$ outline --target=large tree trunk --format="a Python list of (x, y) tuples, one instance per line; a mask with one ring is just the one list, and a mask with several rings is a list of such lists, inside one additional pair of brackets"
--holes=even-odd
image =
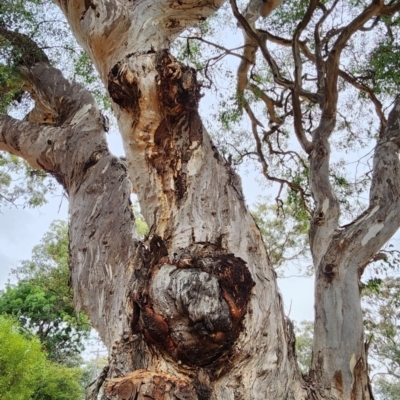
[[(26, 86), (37, 103), (27, 123), (2, 117), (0, 149), (25, 157), (34, 167), (42, 168), (57, 176), (69, 193), (71, 272), (76, 307), (85, 311), (109, 350), (110, 364), (107, 377), (112, 378), (107, 387), (108, 396), (123, 399), (149, 398), (226, 399), (305, 398), (306, 393), (301, 388), (294, 355), (294, 338), (290, 322), (285, 319), (273, 269), (270, 265), (259, 231), (245, 205), (239, 178), (213, 145), (201, 122), (197, 109), (200, 96), (195, 71), (177, 62), (163, 47), (166, 39), (159, 39), (160, 29), (147, 48), (141, 39), (130, 43), (127, 53), (119, 48), (127, 38), (122, 34), (106, 33), (109, 25), (120, 27), (127, 18), (126, 10), (114, 13), (98, 4), (85, 10), (72, 2), (64, 2), (71, 27), (79, 26), (75, 33), (94, 60), (113, 100), (128, 159), (128, 175), (139, 198), (142, 210), (151, 229), (149, 237), (144, 243), (137, 242), (129, 200), (130, 187), (124, 163), (109, 154), (105, 144), (103, 120), (90, 95), (77, 86), (68, 84), (55, 69), (43, 62), (25, 69)], [(189, 24), (216, 9), (201, 7), (191, 16), (192, 3), (173, 13), (187, 12)], [(100, 19), (115, 15), (115, 21), (106, 20), (93, 31), (92, 17)], [(132, 8), (132, 29), (137, 29), (137, 9)], [(58, 127), (41, 127), (37, 124), (50, 123)], [(102, 39), (101, 49), (95, 47), (96, 40)]]
[[(110, 352), (109, 377), (127, 376), (122, 380), (111, 381), (109, 392), (122, 399), (127, 391), (142, 393), (152, 391), (162, 398), (172, 397), (229, 399), (240, 398), (302, 398), (295, 395), (300, 389), (294, 358), (291, 325), (284, 317), (273, 270), (269, 264), (259, 231), (244, 204), (239, 179), (213, 147), (196, 111), (198, 90), (194, 72), (179, 65), (165, 51), (141, 57), (151, 65), (161, 65), (181, 74), (173, 83), (186, 102), (175, 101), (175, 111), (166, 110), (143, 157), (149, 172), (139, 167), (138, 186), (143, 186), (145, 211), (154, 227), (148, 242), (138, 243), (129, 200), (130, 187), (125, 165), (107, 151), (101, 116), (91, 97), (78, 86), (67, 84), (58, 71), (44, 63), (36, 64), (27, 74), (27, 87), (38, 104), (28, 118), (36, 122), (22, 122), (2, 117), (0, 149), (23, 157), (35, 167), (42, 168), (56, 176), (69, 194), (71, 271), (76, 306), (87, 313)], [(42, 109), (54, 111), (59, 127), (41, 127), (37, 122), (49, 121), (49, 116), (41, 113)], [(152, 74), (154, 84), (163, 88), (154, 77), (159, 76), (162, 83), (164, 69)], [(146, 115), (135, 108), (123, 119), (138, 115)], [(162, 108), (163, 96), (159, 95), (151, 100)], [(110, 91), (118, 102), (118, 88)]]
[[(142, 1), (127, 4), (94, 2), (89, 8), (81, 1), (59, 2), (78, 41), (91, 56), (112, 98), (127, 156), (129, 177), (138, 196), (144, 216), (151, 229), (148, 244), (139, 246), (130, 279), (125, 279), (129, 302), (127, 313), (121, 313), (119, 327), (121, 337), (105, 343), (112, 351), (112, 363), (120, 365), (113, 375), (121, 375), (136, 369), (151, 375), (169, 374), (196, 388), (189, 398), (231, 399), (236, 398), (299, 398), (300, 385), (293, 352), (293, 336), (290, 325), (284, 316), (274, 272), (269, 263), (260, 234), (244, 203), (240, 180), (214, 147), (200, 120), (197, 109), (200, 96), (195, 71), (177, 62), (168, 52), (168, 44), (180, 31), (213, 13), (223, 2), (197, 2)], [(89, 314), (94, 301), (92, 292), (82, 296), (82, 289), (77, 297)], [(134, 373), (123, 384), (138, 387)], [(126, 350), (124, 335), (132, 346), (131, 352)], [(102, 338), (109, 328), (107, 322), (100, 331)], [(78, 279), (73, 286), (87, 286)], [(110, 391), (118, 393), (120, 382)], [(132, 329), (125, 333), (125, 320)]]
[[(398, 178), (398, 143), (388, 139), (397, 128), (391, 126), (377, 148), (375, 172), (381, 185), (372, 189), (370, 212), (345, 231), (337, 232), (338, 208), (329, 181), (329, 147), (328, 138), (334, 127), (334, 119), (328, 116), (315, 135), (315, 144), (304, 146), (311, 154), (312, 171), (311, 184), (316, 205), (311, 234), (314, 262), (318, 266), (316, 290), (316, 330), (311, 381), (303, 381), (296, 367), (292, 326), (284, 314), (274, 272), (270, 264), (259, 231), (244, 202), (239, 178), (213, 145), (198, 115), (199, 89), (195, 71), (176, 61), (168, 51), (169, 42), (185, 28), (207, 17), (221, 5), (223, 1), (166, 0), (108, 1), (56, 0), (66, 16), (76, 38), (93, 60), (112, 99), (127, 156), (127, 164), (110, 154), (106, 146), (103, 119), (91, 96), (79, 86), (70, 84), (44, 60), (24, 68), (25, 86), (37, 103), (26, 122), (0, 116), (0, 149), (23, 157), (33, 166), (51, 172), (63, 184), (69, 194), (71, 271), (76, 307), (84, 310), (109, 350), (110, 366), (103, 376), (109, 378), (105, 398), (126, 399), (307, 399), (370, 399), (367, 376), (358, 286), (359, 272), (376, 251), (369, 239), (386, 240), (398, 224), (398, 193), (393, 189), (389, 194), (395, 198), (391, 211), (387, 212), (386, 186)], [(151, 229), (148, 237), (142, 242), (137, 238), (129, 198), (132, 190), (138, 194), (142, 211)], [(372, 217), (377, 220), (372, 227), (362, 222)]]

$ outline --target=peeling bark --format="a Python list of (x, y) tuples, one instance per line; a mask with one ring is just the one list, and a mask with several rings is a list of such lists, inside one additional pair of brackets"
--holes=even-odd
[[(128, 179), (126, 167), (122, 161), (110, 154), (107, 148), (103, 119), (91, 95), (78, 85), (72, 85), (64, 79), (59, 71), (45, 63), (39, 63), (29, 70), (25, 70), (23, 74), (26, 78), (26, 89), (30, 91), (37, 104), (27, 117), (28, 121), (18, 121), (8, 117), (0, 117), (0, 149), (22, 157), (34, 167), (43, 169), (56, 177), (66, 190), (69, 200), (69, 228), (72, 284), (75, 290), (74, 301), (77, 308), (81, 308), (88, 314), (94, 327), (98, 329), (104, 342), (111, 346), (121, 333), (114, 330), (125, 295), (111, 296), (116, 291), (124, 290), (122, 282), (126, 279), (131, 255), (135, 251), (137, 237), (130, 202), (131, 185)], [(57, 126), (49, 126), (48, 113), (53, 115), (52, 124)], [(96, 301), (92, 302), (91, 292), (97, 292)], [(108, 325), (107, 329), (101, 329), (106, 319)]]

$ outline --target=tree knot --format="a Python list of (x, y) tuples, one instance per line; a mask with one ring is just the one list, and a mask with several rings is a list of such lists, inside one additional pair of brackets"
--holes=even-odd
[(127, 64), (123, 62), (118, 62), (110, 71), (108, 77), (108, 90), (110, 95), (114, 102), (120, 106), (123, 109), (127, 111), (134, 111), (138, 113), (139, 109), (138, 105), (141, 94), (136, 77), (134, 75), (130, 70)]
[(332, 282), (336, 274), (335, 269), (336, 271), (336, 266), (333, 264), (326, 264), (324, 268), (323, 273), (326, 278), (326, 280), (330, 283)]
[(242, 321), (247, 309), (254, 283), (244, 261), (232, 254), (210, 251), (202, 253), (187, 251), (183, 251), (173, 259), (163, 256), (157, 265), (152, 266), (145, 297), (137, 300), (140, 310), (140, 329), (149, 343), (159, 346), (177, 361), (188, 365), (205, 366), (213, 364), (231, 349), (242, 328)]
[(158, 95), (160, 103), (164, 106), (167, 115), (177, 116), (197, 109), (198, 104), (200, 97), (200, 86), (197, 82), (195, 70), (179, 62), (165, 50), (156, 53), (156, 69), (158, 73), (156, 79)]

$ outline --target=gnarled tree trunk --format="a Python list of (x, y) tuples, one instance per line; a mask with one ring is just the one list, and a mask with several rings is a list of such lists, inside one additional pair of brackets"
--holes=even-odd
[[(36, 101), (36, 107), (25, 122), (0, 116), (0, 149), (25, 158), (32, 166), (46, 170), (57, 177), (69, 194), (71, 273), (76, 307), (84, 310), (109, 350), (110, 366), (103, 376), (108, 378), (104, 398), (126, 399), (224, 399), (369, 399), (370, 393), (368, 386), (358, 287), (359, 271), (398, 226), (398, 192), (390, 182), (398, 179), (397, 108), (376, 150), (376, 184), (372, 189), (370, 211), (347, 230), (337, 231), (338, 211), (326, 171), (329, 158), (329, 136), (335, 125), (329, 110), (325, 111), (327, 124), (321, 124), (312, 144), (306, 146), (315, 176), (311, 177), (316, 209), (312, 233), (314, 263), (318, 266), (316, 290), (316, 330), (311, 381), (305, 382), (297, 371), (291, 322), (285, 318), (274, 272), (269, 262), (258, 228), (245, 206), (239, 177), (218, 153), (203, 125), (198, 113), (200, 90), (195, 71), (173, 59), (168, 49), (170, 41), (186, 27), (208, 17), (224, 1), (164, 0), (108, 1), (58, 0), (58, 4), (64, 13), (77, 40), (92, 58), (111, 97), (127, 155), (127, 163), (110, 154), (106, 146), (104, 121), (90, 94), (77, 85), (70, 84), (44, 58), (22, 68), (26, 88)], [(148, 238), (142, 242), (137, 237), (129, 198), (132, 190), (138, 195), (142, 211), (151, 229)], [(392, 196), (390, 212), (386, 196)], [(373, 218), (374, 225), (363, 224)], [(372, 247), (370, 239), (379, 239)]]
[[(127, 166), (120, 160), (110, 155), (105, 144), (103, 120), (90, 95), (77, 85), (71, 85), (44, 61), (25, 67), (26, 85), (37, 104), (28, 123), (2, 117), (0, 148), (23, 157), (36, 167), (42, 168), (58, 177), (69, 194), (71, 271), (76, 306), (86, 312), (110, 352), (109, 378), (117, 378), (107, 385), (108, 396), (123, 399), (145, 398), (146, 394), (155, 398), (222, 399), (247, 398), (303, 398), (294, 357), (294, 339), (290, 323), (285, 319), (273, 269), (270, 265), (260, 234), (244, 203), (240, 179), (214, 147), (200, 119), (197, 108), (200, 96), (195, 71), (177, 62), (165, 48), (170, 40), (185, 27), (209, 15), (219, 4), (180, 2), (94, 2), (88, 7), (82, 2), (69, 1), (60, 3), (78, 40), (92, 57), (113, 100), (128, 159)], [(129, 201), (130, 182), (138, 195), (143, 213), (151, 229), (149, 240), (138, 243)], [(58, 127), (41, 127), (47, 121)], [(42, 110), (51, 110), (51, 120)]]

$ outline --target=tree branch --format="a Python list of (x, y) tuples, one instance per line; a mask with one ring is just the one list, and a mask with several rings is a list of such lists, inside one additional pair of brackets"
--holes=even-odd
[(307, 139), (303, 125), (302, 120), (300, 97), (302, 86), (302, 62), (300, 54), (299, 45), (300, 36), (310, 21), (318, 3), (318, 0), (311, 0), (305, 15), (297, 26), (293, 36), (292, 47), (292, 51), (294, 62), (294, 83), (292, 91), (292, 99), (294, 123), (295, 132), (298, 140), (304, 151), (308, 154), (312, 151), (313, 146), (311, 142)]
[(361, 273), (367, 264), (398, 229), (400, 225), (400, 163), (399, 159), (400, 147), (400, 98), (398, 96), (390, 113), (385, 133), (379, 140), (374, 150), (372, 181), (369, 199), (369, 206), (352, 224), (348, 225), (340, 235), (352, 249), (352, 261), (358, 265)]
[(387, 120), (385, 115), (383, 111), (383, 107), (382, 104), (377, 97), (372, 89), (358, 81), (357, 79), (346, 72), (342, 70), (339, 70), (339, 76), (348, 83), (354, 87), (367, 94), (367, 95), (375, 107), (375, 111), (380, 121), (380, 127), (379, 129), (380, 135), (381, 137), (387, 124)]
[(266, 94), (263, 90), (259, 88), (253, 83), (251, 83), (248, 87), (255, 96), (259, 96), (262, 101), (263, 101), (266, 107), (271, 121), (278, 125), (282, 125), (283, 121), (276, 113), (275, 107), (282, 107), (282, 105)]
[(61, 152), (52, 152), (52, 146), (57, 143), (61, 144), (67, 135), (67, 130), (56, 127), (44, 126), (36, 123), (25, 121), (20, 121), (10, 117), (0, 115), (0, 150), (24, 158), (33, 168), (40, 169), (44, 169), (48, 172), (57, 174), (60, 173), (60, 164), (65, 156), (61, 154), (65, 151), (65, 147), (60, 148)]
[(274, 80), (279, 84), (284, 87), (290, 88), (293, 86), (293, 82), (282, 77), (279, 69), (275, 61), (271, 56), (265, 44), (246, 19), (239, 11), (237, 5), (236, 0), (229, 0), (234, 14), (241, 26), (249, 37), (249, 41), (251, 38), (259, 47), (265, 59), (269, 65), (272, 71), (274, 76)]
[[(322, 48), (323, 44), (320, 37), (320, 30), (322, 25), (333, 10), (336, 6), (339, 0), (335, 0), (333, 4), (329, 10), (326, 9), (325, 6), (320, 5), (320, 7), (323, 11), (323, 14), (315, 26), (314, 32), (315, 48), (315, 63), (317, 71), (318, 93), (324, 94), (325, 88), (325, 71), (326, 73), (325, 63), (322, 56)], [(304, 47), (308, 49), (304, 42), (302, 47), (304, 50)], [(323, 103), (321, 103), (321, 107), (323, 107)]]
[[(367, 94), (368, 97), (374, 105), (377, 115), (381, 122), (380, 132), (383, 132), (387, 122), (386, 118), (384, 114), (382, 104), (376, 96), (372, 89), (358, 81), (357, 79), (341, 69), (339, 69), (339, 76), (348, 83), (357, 89)], [(277, 44), (287, 47), (292, 46), (292, 40), (287, 39), (278, 37), (274, 35), (267, 31), (259, 30), (262, 34), (265, 39)], [(316, 57), (309, 49), (304, 41), (299, 41), (299, 45), (301, 52), (305, 55), (308, 60), (312, 62), (317, 66)], [(323, 59), (319, 71), (326, 71), (326, 65)], [(324, 76), (318, 79), (320, 87), (324, 88)], [(320, 89), (318, 92), (320, 93)]]
[(369, 19), (378, 14), (383, 5), (383, 0), (374, 0), (368, 7), (343, 29), (328, 55), (328, 58), (326, 62), (326, 78), (325, 103), (322, 118), (335, 118), (337, 106), (338, 96), (337, 83), (339, 72), (339, 64), (341, 53), (344, 48), (354, 33), (360, 29)]
[(235, 53), (234, 50), (238, 50), (243, 48), (245, 46), (236, 47), (238, 48), (229, 49), (217, 44), (207, 40), (202, 37), (198, 36), (187, 36), (189, 37), (184, 37), (185, 39), (190, 40), (196, 40), (205, 43), (218, 49), (226, 53), (227, 54), (232, 55), (246, 61), (245, 57), (241, 54)]
[(384, 6), (379, 14), (385, 16), (392, 15), (397, 12), (400, 11), (400, 1), (398, 1), (394, 4), (389, 6)]
[(266, 159), (262, 150), (262, 143), (259, 136), (257, 128), (260, 124), (256, 118), (250, 106), (246, 103), (245, 109), (251, 121), (253, 137), (254, 137), (256, 144), (256, 152), (260, 161), (262, 168), (262, 172), (266, 179), (270, 181), (279, 183), (282, 185), (287, 185), (290, 189), (295, 191), (299, 194), (303, 204), (303, 207), (309, 212), (305, 198), (306, 194), (303, 188), (299, 185), (286, 179), (274, 177), (269, 174), (269, 167)]

